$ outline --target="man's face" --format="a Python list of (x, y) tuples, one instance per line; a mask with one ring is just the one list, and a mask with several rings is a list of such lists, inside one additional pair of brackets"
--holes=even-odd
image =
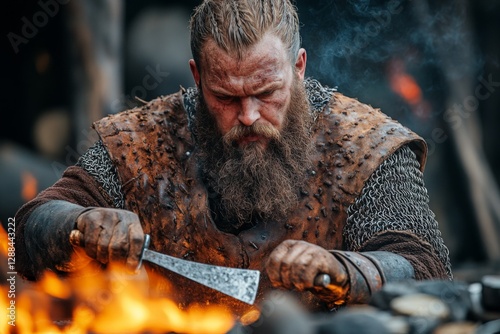
[(298, 190), (304, 179), (305, 170), (309, 167), (311, 147), (309, 106), (302, 81), (305, 67), (305, 51), (301, 49), (296, 65), (292, 66), (279, 39), (268, 34), (261, 42), (251, 48), (240, 61), (231, 57), (212, 43), (207, 44), (204, 49), (205, 58), (200, 76), (193, 61), (190, 62), (195, 80), (200, 88), (194, 127), (198, 146), (196, 153), (201, 173), (208, 188), (213, 190), (220, 198), (214, 203), (218, 222), (228, 229), (238, 228), (257, 219), (269, 221), (278, 221), (285, 218), (288, 213), (297, 203)]
[[(242, 148), (249, 143), (254, 142), (266, 148), (271, 138), (277, 138), (283, 127), (291, 97), (291, 88), (294, 79), (303, 79), (306, 65), (306, 55), (305, 50), (301, 49), (295, 64), (291, 64), (287, 51), (279, 38), (271, 34), (266, 34), (261, 41), (248, 49), (240, 60), (219, 48), (213, 40), (208, 40), (203, 48), (203, 54), (200, 66), (201, 74), (192, 59), (189, 64), (196, 84), (200, 87), (208, 110), (212, 115), (222, 136), (231, 133), (227, 136), (234, 140), (232, 144)], [(252, 131), (238, 131), (250, 127), (254, 127)]]

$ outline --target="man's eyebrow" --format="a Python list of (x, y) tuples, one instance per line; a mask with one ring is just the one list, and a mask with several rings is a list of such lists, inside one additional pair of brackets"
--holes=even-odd
[(231, 96), (233, 95), (228, 91), (220, 88), (209, 88), (209, 90), (212, 94), (216, 95)]
[(279, 89), (283, 87), (285, 81), (281, 80), (274, 80), (266, 83), (260, 83), (256, 84), (252, 87), (255, 95), (258, 95), (264, 93), (268, 91), (274, 91)]
[(259, 92), (263, 92), (271, 90), (275, 90), (281, 87), (282, 86), (282, 82), (280, 81), (274, 81), (267, 84), (261, 85), (255, 90)]
[[(258, 95), (263, 93), (267, 91), (271, 91), (279, 89), (282, 85), (282, 81), (274, 81), (263, 85), (259, 84), (254, 85), (254, 95)], [(220, 96), (238, 96), (236, 95), (235, 95), (229, 91), (221, 87), (213, 87), (209, 88), (209, 90), (212, 94)]]

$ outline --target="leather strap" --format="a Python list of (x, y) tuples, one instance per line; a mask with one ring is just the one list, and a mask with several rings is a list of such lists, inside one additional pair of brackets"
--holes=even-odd
[(331, 252), (345, 267), (348, 273), (350, 286), (346, 300), (346, 304), (361, 304), (368, 303), (373, 293), (381, 289), (384, 283), (414, 278), (414, 271), (412, 266), (404, 257), (390, 252), (379, 251), (375, 252), (362, 252), (364, 253), (346, 251), (332, 250)]

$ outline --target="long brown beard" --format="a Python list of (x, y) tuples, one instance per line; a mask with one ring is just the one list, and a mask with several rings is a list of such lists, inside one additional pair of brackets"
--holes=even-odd
[[(292, 85), (291, 99), (282, 131), (278, 132), (272, 128), (255, 126), (249, 127), (241, 126), (234, 128), (223, 137), (218, 129), (215, 120), (208, 109), (200, 91), (198, 95), (198, 104), (194, 126), (194, 130), (199, 149), (197, 153), (201, 174), (210, 190), (214, 191), (219, 197), (217, 212), (225, 225), (237, 229), (246, 223), (252, 223), (256, 219), (267, 221), (282, 221), (297, 203), (299, 190), (305, 179), (305, 171), (310, 166), (311, 146), (311, 139), (309, 131), (311, 123), (310, 109), (303, 84), (297, 78)], [(237, 147), (234, 143), (240, 136), (257, 134), (270, 139), (268, 146), (264, 148), (258, 143), (250, 143), (241, 148)]]

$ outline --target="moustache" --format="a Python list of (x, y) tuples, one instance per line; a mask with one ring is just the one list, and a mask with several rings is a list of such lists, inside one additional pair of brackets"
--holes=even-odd
[(280, 140), (281, 136), (280, 132), (275, 128), (270, 125), (263, 124), (259, 123), (255, 123), (250, 126), (238, 125), (234, 127), (230, 130), (223, 136), (223, 140), (226, 145), (231, 145), (235, 142), (245, 137), (250, 136), (261, 136), (269, 139)]

